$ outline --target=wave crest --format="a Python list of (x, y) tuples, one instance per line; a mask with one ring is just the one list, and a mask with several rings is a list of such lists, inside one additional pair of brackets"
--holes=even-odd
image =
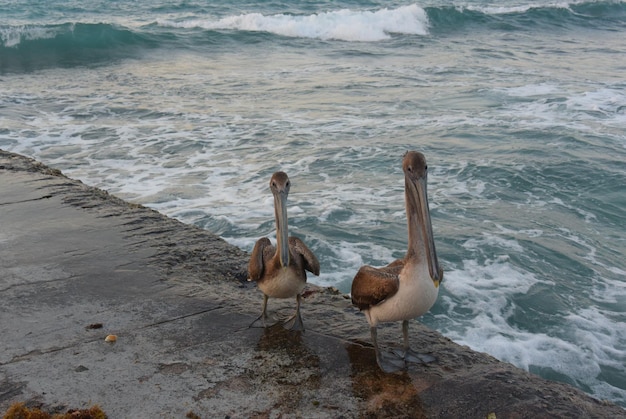
[(31, 25), (21, 25), (19, 26), (12, 26), (0, 27), (0, 46), (11, 48), (17, 47), (22, 41), (30, 41), (38, 39), (46, 39), (53, 38), (58, 34), (58, 30), (52, 27)]
[(107, 23), (64, 23), (51, 25), (30, 25), (0, 26), (0, 72), (27, 71), (53, 67), (70, 67), (78, 65), (89, 65), (134, 56), (139, 49), (152, 47), (159, 44), (138, 32)]
[(292, 37), (313, 38), (325, 40), (359, 41), (366, 42), (378, 41), (388, 39), (393, 34), (428, 35), (428, 18), (426, 12), (415, 4), (394, 9), (383, 9), (375, 11), (355, 11), (347, 9), (300, 16), (299, 15), (279, 14), (267, 16), (259, 13), (252, 13), (225, 17), (217, 20), (205, 19), (194, 19), (177, 22), (166, 20), (157, 20), (159, 26), (181, 28), (200, 28), (208, 30), (232, 30), (262, 32), (266, 32), (282, 36)]

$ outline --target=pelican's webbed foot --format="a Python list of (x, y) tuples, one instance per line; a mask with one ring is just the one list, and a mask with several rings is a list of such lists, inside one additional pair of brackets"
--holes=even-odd
[(262, 314), (252, 322), (248, 327), (251, 328), (268, 328), (278, 323), (278, 320), (264, 314)]
[(404, 320), (402, 324), (402, 328), (404, 341), (404, 350), (395, 350), (396, 355), (400, 357), (409, 363), (418, 364), (424, 364), (436, 361), (436, 359), (434, 356), (417, 352), (411, 349), (409, 345), (408, 331), (408, 327), (409, 323), (408, 320)]
[(272, 326), (277, 323), (277, 320), (268, 316), (267, 313), (267, 308), (268, 296), (264, 294), (263, 299), (262, 311), (261, 315), (252, 322), (249, 326), (249, 328), (267, 328)]
[(297, 304), (296, 306), (296, 310), (293, 316), (284, 321), (283, 326), (286, 329), (296, 331), (305, 331), (304, 326), (300, 312), (300, 302), (301, 296), (298, 294), (296, 297)]
[(384, 372), (388, 373), (392, 373), (400, 371), (406, 368), (405, 360), (401, 357), (397, 356), (394, 352), (381, 351), (378, 344), (377, 333), (377, 327), (370, 327), (372, 342), (374, 346), (377, 364)]
[(386, 373), (393, 373), (404, 370), (406, 367), (405, 360), (399, 357), (393, 352), (389, 352), (381, 351), (376, 348), (376, 358), (378, 366)]
[(296, 331), (304, 331), (304, 325), (299, 311), (292, 316), (283, 322), (283, 327), (286, 329)]

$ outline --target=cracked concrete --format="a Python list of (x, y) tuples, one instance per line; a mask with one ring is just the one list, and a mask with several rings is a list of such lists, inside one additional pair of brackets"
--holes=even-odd
[[(266, 329), (248, 328), (261, 309), (261, 293), (245, 280), (248, 255), (206, 231), (175, 221), (142, 206), (129, 204), (98, 189), (91, 188), (33, 160), (0, 150), (0, 413), (17, 401), (55, 411), (98, 404), (112, 418), (183, 418), (189, 411), (201, 417), (418, 417), (484, 418), (493, 412), (498, 418), (549, 417), (626, 417), (623, 408), (597, 400), (565, 384), (550, 382), (464, 347), (413, 321), (411, 346), (435, 354), (438, 361), (397, 374), (384, 374), (376, 365), (365, 320), (346, 298), (330, 289), (308, 286), (302, 309), (306, 333), (288, 332), (279, 326)], [(279, 316), (291, 315), (293, 301), (271, 301), (269, 309)], [(399, 325), (380, 328), (381, 341), (400, 341)], [(104, 342), (109, 333), (118, 336), (115, 343)]]

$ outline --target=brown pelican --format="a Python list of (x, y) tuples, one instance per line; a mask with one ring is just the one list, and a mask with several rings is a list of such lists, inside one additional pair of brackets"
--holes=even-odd
[[(403, 169), (405, 177), (405, 196), (408, 227), (408, 250), (404, 258), (397, 260), (382, 268), (367, 266), (361, 267), (353, 280), (351, 292), (353, 304), (363, 311), (368, 321), (378, 364), (385, 372), (392, 372), (404, 368), (407, 362), (420, 363), (434, 361), (432, 356), (416, 353), (410, 349), (408, 338), (408, 320), (422, 315), (430, 309), (437, 298), (439, 285), (443, 278), (443, 271), (439, 265), (434, 242), (427, 195), (427, 168), (425, 157), (419, 152), (410, 151), (406, 153), (403, 159)], [(397, 353), (382, 353), (378, 345), (377, 338), (377, 327), (380, 322), (402, 321), (402, 326), (404, 341), (404, 351)]]
[(285, 321), (284, 326), (289, 329), (296, 330), (305, 330), (300, 313), (300, 305), (301, 293), (306, 283), (306, 270), (317, 276), (320, 270), (319, 261), (313, 253), (298, 237), (288, 237), (287, 208), (286, 204), (290, 186), (290, 181), (286, 173), (280, 171), (273, 174), (270, 181), (270, 188), (274, 197), (276, 229), (276, 247), (273, 246), (268, 238), (262, 238), (257, 241), (252, 252), (248, 268), (249, 281), (256, 281), (263, 294), (263, 304), (262, 313), (251, 326), (255, 326), (260, 321), (267, 328), (267, 315), (266, 311), (268, 298), (296, 298), (296, 310), (294, 315)]

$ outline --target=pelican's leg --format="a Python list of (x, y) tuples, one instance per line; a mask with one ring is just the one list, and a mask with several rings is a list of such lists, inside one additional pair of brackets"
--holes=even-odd
[(267, 295), (263, 294), (263, 302), (262, 311), (261, 315), (252, 322), (249, 327), (251, 328), (256, 327), (261, 327), (266, 328), (272, 325), (267, 322), (268, 318), (267, 314), (267, 310), (266, 312), (267, 307), (268, 297)]
[(404, 341), (404, 352), (402, 356), (406, 362), (417, 364), (423, 364), (435, 361), (437, 359), (431, 355), (419, 353), (414, 351), (410, 348), (408, 334), (408, 327), (409, 323), (408, 320), (404, 320), (402, 324), (402, 328)]
[(300, 331), (305, 331), (304, 327), (300, 312), (300, 303), (301, 297), (299, 293), (296, 297), (297, 304), (296, 307), (296, 311), (293, 316), (292, 316), (285, 321), (283, 326), (287, 329), (291, 330)]
[(385, 353), (380, 350), (377, 339), (377, 327), (370, 327), (371, 336), (372, 342), (374, 346), (376, 357), (377, 362), (379, 366), (383, 371), (387, 373), (391, 373), (399, 371), (404, 369), (406, 365), (403, 359), (399, 358), (392, 353)]

